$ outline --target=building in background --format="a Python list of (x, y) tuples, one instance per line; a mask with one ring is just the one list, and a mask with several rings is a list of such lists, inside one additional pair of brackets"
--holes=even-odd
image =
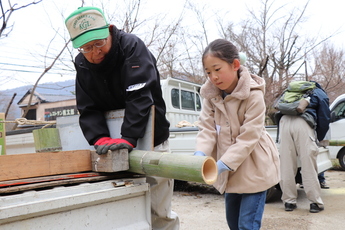
[[(29, 110), (25, 117), (25, 118), (29, 120), (46, 121), (52, 121), (56, 120), (56, 117), (63, 116), (77, 115), (78, 113), (76, 103), (75, 95), (65, 95), (41, 94), (35, 91), (33, 94), (30, 105)], [(21, 110), (21, 115), (23, 115), (29, 103), (31, 96), (32, 91), (30, 88), (26, 93), (19, 101), (17, 104)]]
[[(75, 80), (69, 80), (63, 82), (45, 83), (37, 85), (30, 104), (29, 111), (25, 118), (29, 120), (48, 121), (56, 120), (56, 117), (63, 116), (73, 115), (77, 114), (75, 94)], [(14, 121), (18, 118), (21, 118), (29, 102), (33, 86), (31, 85), (27, 85), (16, 88), (0, 91), (0, 112), (3, 113), (8, 110), (6, 121)], [(11, 131), (16, 123), (6, 123), (6, 131)], [(25, 125), (20, 127), (25, 128)]]

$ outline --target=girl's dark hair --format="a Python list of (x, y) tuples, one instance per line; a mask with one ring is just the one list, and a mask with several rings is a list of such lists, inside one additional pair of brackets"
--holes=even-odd
[(202, 56), (202, 62), (203, 62), (205, 57), (208, 55), (218, 58), (230, 64), (233, 63), (234, 59), (239, 59), (240, 61), (239, 54), (239, 53), (236, 47), (230, 42), (224, 39), (217, 39), (212, 42), (206, 47)]

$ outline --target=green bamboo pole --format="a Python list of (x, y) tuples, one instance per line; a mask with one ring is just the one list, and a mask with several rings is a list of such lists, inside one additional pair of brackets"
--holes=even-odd
[(329, 146), (345, 146), (345, 140), (329, 140)]
[(215, 161), (212, 157), (202, 156), (197, 156), (177, 154), (173, 154), (166, 152), (143, 151), (141, 150), (132, 150), (129, 155), (129, 169), (128, 171), (140, 174), (144, 174), (150, 176), (156, 176), (175, 179), (187, 181), (199, 182), (201, 183), (212, 184), (216, 181), (218, 172), (217, 166)]

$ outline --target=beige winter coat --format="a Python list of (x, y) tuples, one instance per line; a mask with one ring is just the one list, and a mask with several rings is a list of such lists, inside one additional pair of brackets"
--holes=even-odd
[(219, 175), (214, 187), (221, 193), (254, 193), (264, 191), (278, 183), (280, 179), (279, 155), (275, 143), (265, 129), (264, 123), (266, 107), (264, 101), (265, 82), (262, 78), (250, 74), (243, 65), (238, 84), (232, 93), (222, 99), (222, 91), (217, 88), (208, 80), (201, 88), (201, 94), (203, 98), (203, 106), (199, 121), (199, 132), (197, 136), (196, 150), (201, 151), (217, 160), (221, 160), (227, 165), (234, 171), (227, 171)]

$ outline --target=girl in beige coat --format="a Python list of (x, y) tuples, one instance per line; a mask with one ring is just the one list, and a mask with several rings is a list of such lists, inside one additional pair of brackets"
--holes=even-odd
[(279, 183), (279, 155), (275, 143), (265, 129), (264, 121), (266, 107), (264, 101), (265, 84), (264, 79), (249, 73), (247, 69), (241, 65), (238, 51), (234, 45), (225, 39), (216, 39), (206, 48), (203, 55), (203, 65), (208, 77), (206, 82), (201, 89), (201, 94), (203, 98), (203, 106), (199, 121), (199, 132), (197, 138), (195, 155), (208, 155), (217, 160), (218, 172), (218, 179), (214, 185), (221, 194), (225, 192), (226, 214), (227, 221), (231, 230), (242, 229), (260, 229), (267, 189)]

